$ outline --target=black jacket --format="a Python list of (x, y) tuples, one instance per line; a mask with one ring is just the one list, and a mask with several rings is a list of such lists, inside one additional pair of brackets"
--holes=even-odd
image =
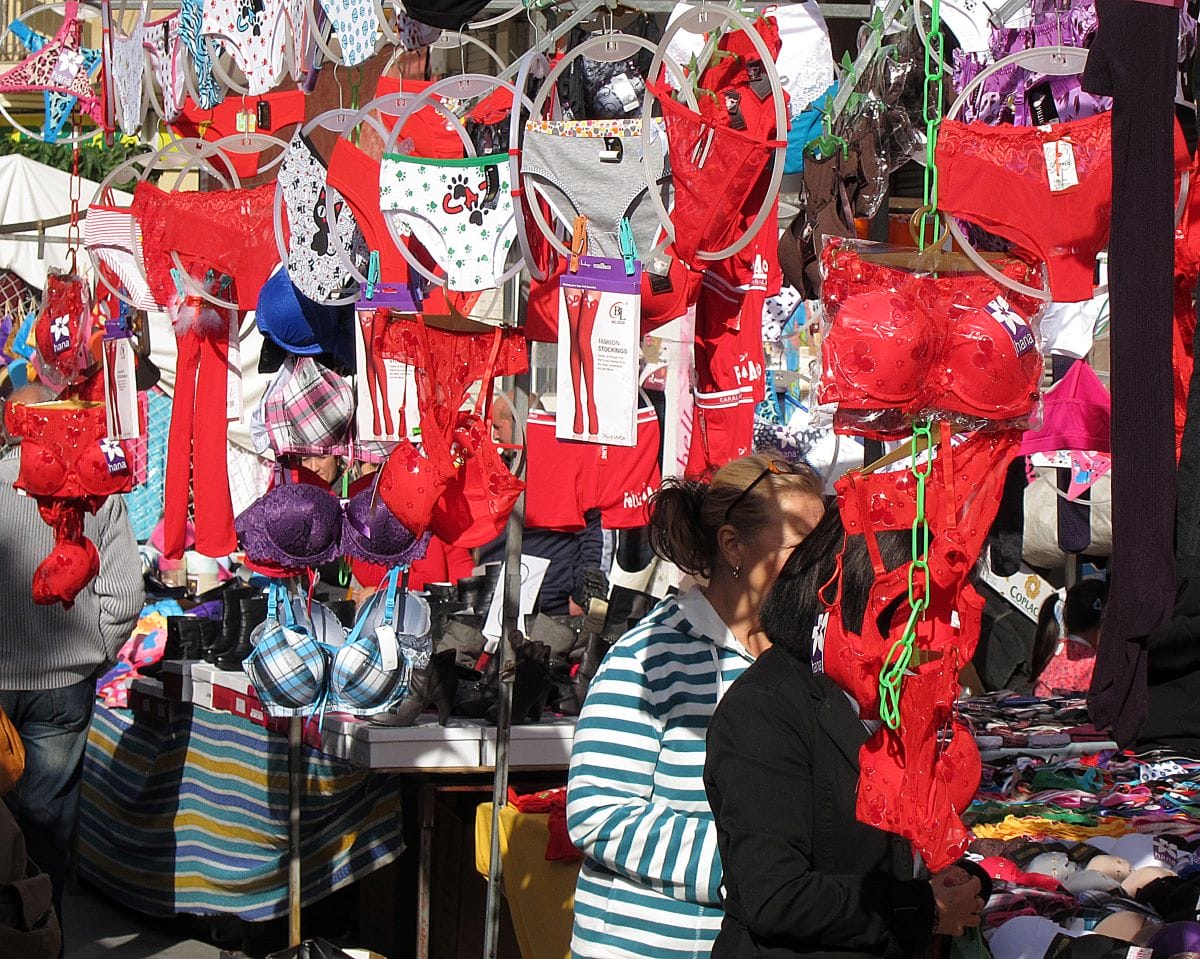
[(762, 655), (724, 695), (709, 726), (704, 781), (716, 824), (724, 877), (726, 917), (712, 954), (713, 959), (783, 959), (796, 956), (863, 957), (904, 957), (922, 954), (931, 942), (936, 910), (929, 882), (913, 879), (913, 860), (909, 844), (901, 838), (858, 822), (855, 813), (859, 749), (869, 735), (844, 693), (826, 676), (814, 676), (809, 665), (775, 646)]

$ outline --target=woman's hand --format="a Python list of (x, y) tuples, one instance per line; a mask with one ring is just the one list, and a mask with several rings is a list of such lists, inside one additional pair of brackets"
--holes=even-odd
[(981, 885), (979, 879), (971, 876), (959, 866), (952, 866), (933, 875), (930, 880), (937, 910), (937, 916), (934, 932), (940, 935), (961, 936), (966, 928), (978, 926), (984, 902), (981, 896)]

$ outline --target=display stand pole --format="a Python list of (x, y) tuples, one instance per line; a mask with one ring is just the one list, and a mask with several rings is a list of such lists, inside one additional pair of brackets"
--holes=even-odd
[[(483, 954), (484, 959), (496, 959), (498, 952), (503, 870), (500, 842), (500, 814), (507, 801), (509, 774), (509, 753), (515, 657), (514, 642), (521, 631), (519, 622), (522, 580), (522, 556), (525, 496), (522, 491), (508, 520), (500, 650), (499, 689), (489, 866)], [(520, 425), (523, 436), (528, 419), (530, 373), (523, 373), (514, 378), (513, 401), (515, 426)]]
[(300, 803), (303, 768), (302, 738), (304, 721), (302, 717), (292, 717), (288, 724), (289, 831), (289, 862), (288, 879), (289, 901), (289, 947), (299, 946), (301, 942), (301, 815)]

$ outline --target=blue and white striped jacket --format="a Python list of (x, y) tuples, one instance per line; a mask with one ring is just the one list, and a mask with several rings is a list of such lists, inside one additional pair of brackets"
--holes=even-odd
[(709, 955), (723, 919), (720, 892), (722, 878), (715, 825), (703, 787), (706, 730), (721, 695), (753, 661), (697, 588), (664, 600), (614, 645), (591, 683), (575, 735), (568, 782), (567, 819), (571, 839), (586, 855), (577, 885), (572, 952), (579, 959), (698, 959)]

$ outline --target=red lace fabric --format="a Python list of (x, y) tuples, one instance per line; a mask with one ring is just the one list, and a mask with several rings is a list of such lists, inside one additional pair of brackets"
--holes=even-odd
[(696, 257), (698, 251), (714, 252), (729, 244), (742, 218), (743, 209), (778, 142), (731, 129), (726, 116), (724, 124), (696, 113), (675, 101), (667, 89), (648, 82), (648, 86), (660, 102), (667, 133), (674, 191), (674, 203), (670, 218), (675, 230), (674, 250), (688, 266), (701, 270), (706, 265)]
[(109, 495), (130, 491), (133, 484), (130, 453), (122, 443), (108, 440), (105, 405), (70, 401), (33, 405), (10, 404), (4, 422), (11, 435), (22, 437), (18, 477), (14, 485), (35, 498), (43, 521), (55, 530), (55, 546), (33, 574), (32, 592), (35, 603), (49, 605), (59, 601), (69, 609), (76, 595), (94, 578), (100, 567), (95, 545), (83, 535), (83, 511), (95, 513)]
[[(131, 209), (141, 228), (147, 280), (157, 302), (165, 304), (179, 299), (171, 274), (174, 264), (170, 252), (176, 252), (188, 274), (202, 276), (210, 269), (233, 278), (238, 308), (244, 311), (254, 310), (262, 287), (279, 262), (278, 246), (274, 237), (274, 182), (253, 188), (197, 192), (166, 192), (149, 183), (137, 183)], [(218, 299), (234, 301), (234, 297), (218, 295)]]
[[(905, 418), (929, 412), (997, 422), (1017, 422), (1030, 414), (1038, 397), (1043, 358), (1035, 345), (1033, 329), (1043, 306), (1038, 300), (1015, 293), (983, 274), (942, 273), (938, 276), (923, 275), (863, 260), (855, 249), (833, 239), (822, 254), (826, 276), (822, 291), (832, 328), (822, 344), (823, 371), (819, 386), (821, 401), (839, 404), (840, 424), (850, 429), (854, 419), (846, 411), (899, 411), (891, 425), (902, 430)], [(1005, 274), (1029, 283), (1035, 271), (1027, 264), (1016, 260), (1005, 263)]]
[[(1053, 300), (1060, 302), (1091, 300), (1096, 256), (1107, 244), (1111, 204), (1111, 114), (1105, 113), (1047, 128), (998, 126), (944, 120), (938, 135), (939, 203), (945, 213), (975, 222), (1036, 256), (1047, 264)], [(1069, 140), (1079, 183), (1061, 191), (1052, 191), (1045, 144)]]
[[(1190, 159), (1189, 191), (1182, 218), (1176, 226), (1173, 341), (1174, 404), (1177, 459), (1181, 450), (1184, 426), (1186, 422), (1187, 400), (1194, 361), (1193, 348), (1196, 316), (1193, 299), (1193, 292), (1200, 274), (1200, 158)], [(1180, 135), (1177, 127), (1177, 140)]]
[[(528, 370), (528, 344), (519, 330), (498, 328), (487, 334), (455, 332), (427, 327), (423, 320), (386, 323), (376, 323), (375, 353), (412, 365), (416, 374), (422, 438), (421, 450), (407, 440), (399, 443), (382, 467), (379, 489), (382, 500), (413, 534), (420, 535), (429, 529), (446, 544), (467, 548), (487, 543), (501, 532), (524, 484), (508, 471), (492, 441), (489, 411), (494, 378)], [(481, 383), (474, 412), (461, 412), (473, 383)]]
[[(997, 510), (1006, 466), (1017, 450), (1020, 431), (976, 433), (952, 449), (949, 427), (943, 424), (940, 444), (926, 491), (926, 510), (932, 536), (929, 558), (928, 610), (917, 626), (915, 665), (903, 680), (898, 731), (882, 726), (861, 749), (857, 811), (860, 821), (908, 837), (932, 871), (946, 867), (962, 855), (969, 839), (961, 817), (978, 787), (980, 760), (970, 732), (953, 718), (960, 668), (970, 660), (978, 640), (983, 601), (967, 581)], [(885, 568), (875, 536), (879, 531), (910, 530), (916, 515), (916, 482), (908, 469), (890, 473), (849, 473), (836, 484), (840, 511), (847, 535), (864, 535), (875, 573), (860, 634), (851, 633), (841, 621), (841, 567), (822, 591), (829, 615), (824, 654), (826, 672), (858, 701), (864, 719), (880, 718), (879, 677), (895, 642), (900, 638), (907, 620), (907, 564), (890, 571)]]

